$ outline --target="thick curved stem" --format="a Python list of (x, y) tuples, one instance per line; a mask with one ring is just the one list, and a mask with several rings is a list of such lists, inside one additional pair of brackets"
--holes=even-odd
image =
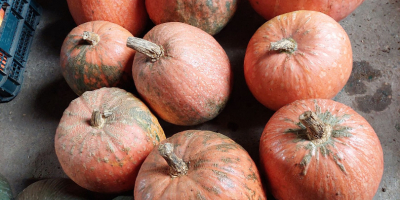
[(271, 42), (270, 46), (270, 50), (273, 51), (278, 51), (288, 53), (290, 54), (296, 51), (297, 49), (297, 43), (294, 39), (290, 38), (285, 38), (277, 42)]
[(89, 44), (94, 46), (95, 45), (100, 41), (100, 36), (97, 34), (93, 32), (84, 31), (83, 35), (82, 36), (83, 40), (84, 40), (89, 43)]
[(103, 117), (102, 113), (98, 110), (94, 110), (92, 113), (91, 119), (90, 121), (90, 125), (94, 127), (99, 128), (103, 127), (104, 124), (106, 120)]
[(163, 47), (151, 42), (140, 38), (134, 37), (128, 37), (126, 45), (131, 48), (142, 54), (147, 55), (145, 56), (150, 57), (152, 62), (153, 62), (157, 61), (160, 57), (164, 56), (164, 51)]
[(324, 143), (330, 138), (332, 131), (332, 127), (329, 125), (321, 121), (315, 113), (310, 111), (305, 111), (299, 118), (300, 122), (307, 128), (307, 136), (314, 144), (319, 145)]
[(158, 150), (160, 154), (167, 162), (170, 168), (170, 175), (172, 178), (184, 175), (186, 175), (188, 171), (188, 167), (186, 163), (180, 158), (179, 159), (173, 151), (174, 148), (172, 144), (170, 143), (164, 143), (166, 144), (161, 144), (159, 145)]

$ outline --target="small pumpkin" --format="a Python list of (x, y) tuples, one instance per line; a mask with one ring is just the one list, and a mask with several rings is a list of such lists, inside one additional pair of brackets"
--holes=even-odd
[(116, 193), (133, 189), (135, 179), (141, 164), (152, 149), (161, 141), (165, 139), (165, 135), (157, 119), (150, 111), (144, 103), (130, 93), (118, 88), (102, 88), (92, 91), (86, 92), (81, 96), (71, 102), (64, 112), (56, 131), (55, 140), (55, 148), (56, 154), (64, 172), (75, 182), (82, 187), (92, 191), (104, 193)]
[(77, 25), (92, 21), (108, 21), (119, 25), (125, 28), (135, 36), (141, 34), (144, 30), (148, 21), (148, 17), (145, 6), (144, 0), (120, 0), (116, 1), (102, 0), (67, 0), (69, 10), (74, 20)]
[(256, 99), (269, 109), (273, 110), (277, 110), (283, 106), (296, 100), (314, 98), (324, 98), (328, 99), (332, 98), (343, 88), (350, 76), (352, 69), (352, 50), (350, 40), (347, 34), (340, 24), (328, 16), (322, 13), (314, 11), (298, 11), (287, 13), (272, 19), (261, 26), (254, 34), (249, 42), (245, 55), (244, 66), (244, 73), (247, 85)]
[(210, 35), (198, 28), (190, 25), (179, 22), (168, 22), (154, 26), (142, 39), (133, 37), (128, 38), (127, 45), (137, 51), (133, 62), (132, 71), (134, 81), (137, 90), (144, 100), (155, 112), (159, 116), (166, 121), (178, 125), (196, 125), (210, 120), (216, 117), (224, 108), (229, 98), (232, 88), (232, 73), (228, 56), (218, 42)]
[(254, 10), (263, 17), (268, 20), (279, 15), (299, 10), (309, 10), (321, 12), (328, 15), (337, 21), (339, 21), (343, 19), (349, 15), (365, 1), (363, 0), (345, 0), (347, 1), (339, 0), (332, 0), (328, 1), (324, 0), (298, 0), (294, 1), (280, 0), (249, 0), (250, 3)]
[(156, 24), (156, 25), (167, 22), (181, 22), (186, 23), (199, 28), (212, 35), (216, 34), (222, 30), (233, 16), (236, 11), (237, 7), (237, 0), (207, 0), (193, 1), (179, 0), (175, 1), (167, 0), (146, 0), (145, 2), (147, 11), (152, 22)]
[(275, 198), (284, 200), (289, 199), (303, 200), (308, 199), (356, 199), (365, 200), (373, 198), (379, 186), (383, 171), (383, 154), (380, 142), (372, 127), (362, 116), (346, 105), (327, 99), (309, 99), (296, 101), (279, 109), (270, 119), (266, 125), (260, 140), (260, 160), (272, 191)]
[(80, 25), (76, 27), (66, 36), (61, 49), (60, 57), (61, 71), (67, 83), (76, 94), (80, 96), (83, 92), (106, 87), (119, 87), (125, 89), (133, 89), (133, 82), (131, 73), (133, 60), (135, 51), (125, 46), (127, 38), (133, 36), (130, 32), (118, 25), (107, 21), (92, 21)]
[(2, 23), (4, 18), (5, 13), (4, 9), (0, 8), (0, 27)]
[(27, 187), (17, 196), (16, 200), (43, 200), (47, 199), (72, 200), (90, 200), (90, 192), (79, 186), (71, 180), (66, 178), (51, 178), (49, 179), (45, 179), (37, 181), (33, 183)]
[(144, 162), (140, 170), (135, 184), (134, 195), (135, 200), (151, 199), (156, 200), (195, 199), (244, 199), (261, 200), (266, 198), (257, 167), (247, 152), (238, 144), (226, 136), (211, 131), (193, 130), (188, 130), (177, 133), (163, 141), (155, 148), (151, 152)]
[(1, 174), (0, 175), (0, 199), (3, 200), (12, 200), (13, 198), (12, 191), (10, 186), (6, 178)]

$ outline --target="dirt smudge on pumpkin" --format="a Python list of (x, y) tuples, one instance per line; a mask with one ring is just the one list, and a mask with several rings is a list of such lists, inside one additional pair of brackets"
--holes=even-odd
[(400, 122), (398, 123), (396, 123), (395, 128), (399, 133), (400, 131)]
[(384, 110), (391, 104), (392, 100), (392, 86), (386, 83), (384, 83), (381, 87), (377, 89), (374, 95), (367, 95), (360, 97), (356, 97), (355, 99), (357, 103), (357, 106), (359, 110), (365, 113), (369, 113), (372, 111), (382, 111)]
[(353, 63), (353, 67), (351, 75), (345, 87), (345, 91), (350, 95), (361, 94), (365, 94), (367, 91), (367, 87), (363, 81), (371, 82), (375, 80), (379, 77), (381, 77), (381, 73), (380, 70), (377, 70), (372, 67), (367, 61), (356, 61), (354, 62)]

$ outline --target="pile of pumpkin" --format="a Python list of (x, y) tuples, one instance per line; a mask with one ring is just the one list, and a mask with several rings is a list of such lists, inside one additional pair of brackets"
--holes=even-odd
[[(211, 120), (221, 113), (232, 91), (232, 73), (228, 56), (213, 36), (225, 27), (237, 8), (237, 0), (206, 1), (126, 0), (124, 5), (110, 1), (68, 0), (70, 11), (78, 26), (69, 33), (63, 44), (60, 57), (62, 72), (68, 84), (79, 97), (72, 102), (63, 114), (55, 135), (55, 149), (63, 170), (78, 185), (91, 191), (106, 193), (117, 193), (134, 190), (134, 199), (266, 199), (266, 187), (276, 199), (372, 199), (379, 186), (383, 171), (383, 153), (378, 137), (367, 121), (348, 106), (331, 100), (346, 84), (352, 69), (352, 51), (350, 41), (345, 31), (338, 22), (360, 5), (363, 0), (341, 1), (315, 1), (306, 6), (304, 0), (290, 1), (249, 0), (254, 9), (268, 21), (259, 28), (248, 43), (244, 63), (244, 74), (248, 87), (256, 99), (268, 108), (276, 111), (266, 125), (261, 137), (259, 150), (261, 174), (245, 149), (223, 134), (201, 130), (187, 130), (166, 138), (157, 116), (172, 124), (185, 126), (200, 124)], [(132, 36), (141, 34), (147, 22), (147, 13), (155, 26), (141, 38)], [(132, 95), (131, 90), (137, 90), (139, 96)], [(265, 184), (260, 176), (265, 176)]]

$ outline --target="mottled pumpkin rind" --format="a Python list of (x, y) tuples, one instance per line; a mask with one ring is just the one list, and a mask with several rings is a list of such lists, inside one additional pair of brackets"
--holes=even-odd
[[(260, 140), (260, 158), (263, 171), (267, 178), (273, 195), (278, 199), (296, 199), (300, 200), (311, 199), (355, 199), (360, 200), (373, 198), (378, 189), (383, 173), (383, 152), (379, 139), (371, 126), (362, 116), (346, 105), (327, 99), (310, 99), (308, 100), (299, 100), (281, 108), (272, 116), (266, 125)], [(304, 137), (305, 127), (299, 123), (299, 116), (306, 111), (313, 111), (325, 123), (331, 125), (333, 130), (331, 138), (325, 143), (317, 146)]]
[(174, 146), (174, 153), (188, 165), (188, 171), (187, 175), (171, 178), (169, 174), (169, 167), (167, 163), (158, 152), (157, 148), (154, 148), (142, 165), (137, 178), (134, 191), (134, 196), (136, 200), (151, 199), (155, 200), (192, 199), (253, 199), (261, 200), (266, 198), (257, 167), (247, 152), (238, 144), (226, 136), (219, 133), (209, 131), (193, 130), (188, 130), (177, 133), (163, 141), (159, 144), (172, 143)]
[(209, 0), (194, 1), (176, 0), (146, 0), (145, 2), (147, 11), (151, 20), (157, 25), (162, 23), (169, 22), (182, 22), (199, 28), (212, 35), (219, 33), (227, 24), (233, 16), (237, 9), (237, 0), (221, 0), (217, 1)]
[[(133, 36), (126, 29), (114, 23), (103, 21), (94, 21), (82, 24), (74, 28), (66, 37), (61, 48), (60, 59), (61, 71), (66, 81), (70, 87), (77, 95), (81, 95), (83, 92), (98, 89), (104, 87), (118, 87), (129, 90), (133, 89), (134, 85), (131, 73), (133, 60), (135, 51), (125, 46), (126, 38)], [(84, 31), (94, 32), (100, 36), (99, 44), (91, 45), (83, 40), (82, 36)]]
[(140, 53), (135, 54), (132, 70), (133, 77), (137, 91), (149, 107), (162, 119), (173, 124), (180, 125), (196, 125), (211, 120), (221, 113), (225, 106), (229, 98), (232, 88), (233, 80), (233, 76), (228, 56), (224, 50), (216, 40), (210, 35), (198, 28), (179, 22), (168, 22), (153, 27), (143, 38), (163, 47), (166, 54), (154, 62), (146, 56)]
[[(130, 93), (118, 88), (102, 88), (97, 90), (85, 92), (82, 96), (72, 101), (68, 108), (65, 110), (56, 131), (55, 140), (55, 148), (57, 156), (64, 171), (71, 179), (79, 185), (89, 190), (98, 192), (111, 193), (125, 191), (133, 189), (135, 179), (141, 164), (152, 149), (161, 141), (165, 139), (165, 134), (157, 119), (151, 112), (143, 102)], [(93, 110), (99, 110), (104, 116), (107, 115), (105, 124), (100, 127), (93, 127), (90, 123)]]
[[(350, 76), (353, 62), (352, 51), (350, 40), (347, 34), (340, 24), (328, 16), (322, 13), (313, 11), (297, 11), (278, 16), (263, 24), (254, 34), (248, 44), (245, 55), (244, 66), (244, 73), (247, 85), (254, 96), (258, 101), (271, 110), (277, 110), (287, 104), (299, 99), (322, 98), (330, 99), (339, 93), (346, 83)], [(271, 43), (279, 41), (283, 39), (292, 39), (297, 43), (297, 47), (295, 51), (290, 53), (271, 50)]]

